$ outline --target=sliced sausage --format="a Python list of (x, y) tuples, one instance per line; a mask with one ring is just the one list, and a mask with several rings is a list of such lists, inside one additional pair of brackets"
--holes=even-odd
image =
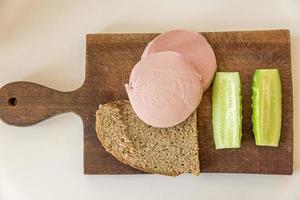
[(198, 106), (201, 100), (203, 91), (201, 76), (197, 74), (187, 59), (175, 52), (169, 52), (165, 51), (151, 54), (138, 62), (134, 67), (131, 73), (129, 83), (125, 85), (128, 96), (133, 109), (139, 118), (146, 123), (155, 127), (170, 127), (178, 124), (188, 118)]
[(216, 59), (214, 52), (210, 45), (207, 41), (204, 36), (196, 32), (184, 30), (173, 30), (161, 34), (152, 40), (145, 49), (143, 53), (142, 58), (144, 58), (153, 53), (164, 51), (173, 51), (177, 52), (181, 54), (185, 57), (190, 60), (191, 64), (195, 67), (195, 69), (202, 77), (203, 86), (205, 91), (209, 87), (213, 78), (217, 68)]

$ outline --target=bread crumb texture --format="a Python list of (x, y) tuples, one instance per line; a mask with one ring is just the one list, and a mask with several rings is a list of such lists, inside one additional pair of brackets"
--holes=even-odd
[(168, 128), (156, 128), (149, 125), (140, 120), (134, 112), (128, 100), (122, 100), (105, 104), (100, 107), (99, 108), (96, 114), (96, 130), (98, 137), (105, 149), (123, 163), (146, 172), (172, 176), (176, 176), (183, 173), (187, 173), (191, 172), (195, 175), (199, 175), (200, 171), (198, 139), (197, 130), (197, 123), (196, 112), (193, 113), (188, 119), (176, 126)]

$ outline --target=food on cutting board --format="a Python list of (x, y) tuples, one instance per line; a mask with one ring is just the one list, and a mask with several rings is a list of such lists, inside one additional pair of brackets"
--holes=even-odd
[(148, 56), (153, 53), (164, 51), (172, 51), (177, 52), (187, 58), (191, 63), (195, 69), (197, 73), (202, 76), (202, 80), (204, 91), (208, 89), (212, 81), (217, 68), (216, 58), (214, 52), (212, 48), (204, 36), (196, 32), (187, 30), (172, 30), (161, 34), (156, 37), (148, 44), (143, 53), (142, 59)]
[(165, 51), (152, 54), (139, 61), (134, 67), (131, 73), (128, 85), (125, 85), (132, 108), (140, 119), (151, 126), (158, 127), (171, 127), (176, 125), (187, 119), (196, 109), (201, 101), (203, 90), (201, 80), (201, 76), (197, 74), (186, 58), (175, 52)]
[(212, 106), (212, 113), (213, 135), (216, 149), (233, 148), (240, 148), (241, 144), (242, 130), (242, 119), (241, 82), (240, 77), (238, 72), (217, 72), (214, 79), (213, 83)]
[[(216, 149), (240, 148), (242, 133), (242, 109), (241, 80), (238, 72), (216, 72), (217, 65), (215, 55), (210, 45), (202, 35), (192, 31), (182, 30), (172, 30), (159, 35), (147, 45), (140, 60), (132, 69), (129, 80), (129, 84), (125, 85), (129, 100), (122, 100), (109, 103), (100, 106), (96, 114), (96, 129), (98, 137), (105, 149), (120, 161), (135, 168), (152, 173), (174, 176), (184, 173), (191, 172), (197, 176), (200, 172), (196, 110), (201, 100), (203, 92), (209, 87), (213, 79), (212, 104), (212, 115), (213, 135)], [(253, 110), (252, 121), (256, 144), (267, 146), (277, 146), (280, 138), (281, 126), (281, 90), (280, 79), (278, 70), (272, 69), (270, 70), (256, 70), (253, 80), (253, 91), (252, 104)]]
[(96, 117), (96, 129), (98, 137), (107, 151), (113, 155), (120, 161), (130, 166), (147, 172), (173, 176), (176, 176), (182, 173), (192, 172), (193, 174), (198, 175), (200, 171), (198, 142), (197, 129), (197, 124), (196, 111), (185, 121), (173, 127), (167, 128), (156, 128), (148, 125), (139, 119), (132, 109), (132, 108), (129, 102), (125, 100), (121, 100), (102, 105), (97, 112)]
[(252, 92), (252, 118), (253, 130), (255, 138), (256, 145), (263, 146), (272, 146), (277, 147), (280, 139), (281, 129), (282, 106), (282, 102), (281, 84), (279, 71), (276, 69), (256, 69), (253, 79)]

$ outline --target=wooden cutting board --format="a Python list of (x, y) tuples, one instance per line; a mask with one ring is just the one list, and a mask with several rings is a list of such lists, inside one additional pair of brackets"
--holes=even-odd
[[(211, 88), (205, 93), (198, 111), (198, 120), (201, 168), (201, 172), (244, 173), (277, 174), (291, 174), (293, 170), (293, 101), (291, 67), (290, 38), (288, 29), (267, 31), (217, 32), (203, 33), (213, 48), (217, 57), (218, 71), (239, 71), (243, 85), (243, 130), (242, 145), (241, 149), (223, 150), (215, 150), (212, 134), (211, 113)], [(65, 112), (74, 112), (81, 117), (84, 125), (84, 174), (129, 174), (144, 173), (119, 162), (104, 150), (97, 138), (95, 131), (95, 113), (99, 104), (121, 99), (128, 99), (123, 85), (128, 82), (129, 75), (132, 68), (139, 59), (147, 43), (158, 34), (91, 34), (87, 37), (86, 62), (86, 78), (84, 83), (79, 89), (69, 92), (62, 92), (29, 82), (15, 82), (3, 86), (0, 91), (0, 118), (5, 122), (12, 125), (21, 126), (31, 125), (54, 115)], [(276, 68), (280, 71), (282, 83), (283, 101), (282, 131), (279, 148), (255, 146), (251, 124), (251, 86), (253, 73), (256, 68)]]

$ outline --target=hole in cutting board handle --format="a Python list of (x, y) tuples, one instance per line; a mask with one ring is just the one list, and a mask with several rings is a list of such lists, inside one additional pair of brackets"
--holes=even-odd
[(9, 106), (16, 106), (17, 104), (17, 99), (14, 97), (12, 97), (8, 99), (8, 102)]

